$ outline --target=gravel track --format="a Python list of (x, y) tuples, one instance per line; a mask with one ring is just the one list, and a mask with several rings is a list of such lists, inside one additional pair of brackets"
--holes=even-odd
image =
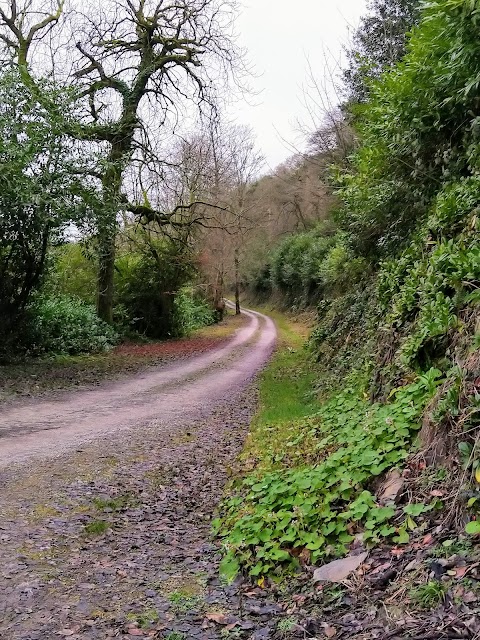
[(268, 359), (275, 341), (275, 327), (269, 318), (253, 312), (245, 312), (251, 321), (246, 327), (239, 330), (229, 342), (202, 355), (154, 369), (121, 382), (106, 384), (92, 390), (66, 393), (55, 399), (30, 402), (22, 406), (13, 405), (2, 409), (0, 416), (0, 469), (16, 463), (60, 454), (98, 437), (116, 433), (124, 429), (141, 428), (158, 419), (167, 422), (190, 416), (194, 417), (202, 415), (221, 400), (242, 387)]
[(0, 417), (0, 640), (54, 640), (64, 637), (86, 640), (133, 637), (206, 640), (225, 637), (225, 626), (236, 630), (236, 637), (264, 640), (271, 637), (279, 607), (252, 592), (247, 596), (240, 583), (225, 587), (218, 578), (219, 551), (209, 540), (211, 522), (232, 466), (242, 447), (257, 403), (252, 380), (271, 355), (277, 333), (270, 318), (248, 311), (249, 322), (230, 342), (205, 354), (92, 390), (63, 394), (53, 401), (45, 399), (9, 406)]

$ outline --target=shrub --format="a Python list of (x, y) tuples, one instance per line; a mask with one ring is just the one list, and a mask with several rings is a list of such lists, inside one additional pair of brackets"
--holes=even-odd
[(287, 296), (287, 301), (291, 304), (307, 304), (318, 291), (321, 280), (321, 267), (322, 263), (335, 241), (331, 235), (322, 235), (323, 230), (320, 228), (309, 232), (290, 236), (283, 241), (273, 254), (271, 262), (271, 277), (274, 286)]
[(352, 288), (354, 284), (360, 281), (368, 270), (366, 259), (354, 255), (348, 244), (348, 236), (342, 233), (338, 233), (335, 239), (335, 243), (328, 251), (319, 266), (319, 278), (323, 288), (338, 292), (347, 288)]
[(34, 294), (41, 286), (47, 261), (47, 251), (52, 241), (58, 241), (70, 221), (80, 222), (80, 216), (70, 195), (75, 183), (78, 194), (79, 186), (74, 174), (79, 164), (64, 134), (62, 121), (58, 114), (69, 112), (70, 103), (69, 96), (46, 81), (41, 83), (41, 91), (47, 101), (57, 104), (59, 113), (50, 113), (37, 100), (35, 95), (16, 72), (4, 73), (5, 64), (0, 75), (0, 208), (0, 354), (15, 352), (19, 337), (19, 329), (25, 317), (25, 310)]
[(180, 246), (166, 239), (147, 242), (139, 253), (120, 255), (116, 262), (117, 272), (117, 301), (128, 316), (133, 330), (150, 338), (165, 338), (177, 335), (178, 314), (175, 301), (179, 291), (192, 278), (194, 271), (191, 255)]
[(55, 248), (52, 252), (52, 264), (47, 277), (46, 286), (56, 295), (75, 297), (89, 304), (95, 304), (97, 281), (97, 265), (95, 260), (88, 256), (86, 245), (71, 242)]
[(175, 297), (174, 305), (173, 332), (178, 336), (188, 335), (193, 331), (203, 326), (209, 325), (214, 323), (215, 319), (213, 310), (204, 299), (199, 296), (194, 294), (191, 288), (182, 288)]
[(477, 177), (447, 185), (439, 194), (422, 231), (418, 233), (414, 243), (400, 255), (398, 259), (385, 262), (379, 274), (379, 294), (387, 325), (394, 327), (400, 336), (399, 361), (410, 367), (430, 366), (438, 353), (445, 353), (445, 342), (450, 332), (460, 326), (460, 317), (468, 305), (477, 303), (471, 293), (477, 290), (480, 283), (480, 251), (477, 238), (480, 227), (476, 208), (480, 203)]
[(97, 352), (105, 350), (112, 346), (117, 338), (114, 330), (98, 317), (94, 308), (77, 299), (65, 296), (39, 297), (28, 309), (28, 321), (27, 346), (30, 352), (36, 355), (47, 353), (76, 355), (80, 353)]

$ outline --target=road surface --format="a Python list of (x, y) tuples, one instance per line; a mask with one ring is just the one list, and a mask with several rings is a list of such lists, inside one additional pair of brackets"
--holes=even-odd
[[(0, 638), (7, 640), (56, 640), (63, 637), (80, 640), (188, 638), (199, 640), (220, 640), (225, 637), (215, 619), (220, 610), (253, 637), (266, 637), (265, 628), (275, 629), (278, 607), (251, 599), (251, 611), (245, 608), (243, 597), (218, 578), (218, 547), (211, 542), (211, 522), (224, 491), (225, 485), (242, 449), (256, 405), (255, 389), (249, 382), (269, 358), (275, 342), (275, 328), (270, 318), (247, 311), (248, 324), (237, 331), (231, 340), (204, 354), (149, 370), (125, 380), (107, 383), (97, 388), (65, 393), (54, 399), (35, 399), (5, 407), (0, 415)], [(186, 599), (182, 606), (175, 604), (180, 596)], [(256, 615), (263, 606), (269, 615)]]
[(270, 357), (275, 341), (276, 331), (272, 320), (256, 312), (244, 311), (250, 322), (238, 331), (228, 343), (201, 355), (150, 370), (120, 382), (108, 383), (91, 390), (68, 392), (53, 400), (43, 399), (0, 409), (0, 470), (14, 463), (24, 463), (33, 459), (55, 457), (97, 438), (114, 437), (119, 431), (144, 428), (153, 423), (202, 418), (217, 404), (246, 385)]

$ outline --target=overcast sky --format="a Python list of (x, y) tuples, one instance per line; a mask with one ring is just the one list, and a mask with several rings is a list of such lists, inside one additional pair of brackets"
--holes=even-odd
[(324, 77), (325, 53), (337, 60), (342, 56), (342, 45), (348, 43), (351, 32), (358, 24), (360, 16), (365, 13), (366, 0), (243, 0), (244, 8), (237, 24), (239, 43), (248, 49), (248, 57), (259, 77), (252, 83), (260, 94), (249, 100), (254, 105), (240, 104), (231, 111), (238, 124), (250, 124), (257, 135), (258, 144), (265, 156), (269, 167), (273, 168), (294, 152), (288, 144), (300, 145), (296, 124), (296, 120), (309, 121), (308, 113), (302, 105), (303, 100), (302, 87), (308, 83), (308, 60), (320, 83)]

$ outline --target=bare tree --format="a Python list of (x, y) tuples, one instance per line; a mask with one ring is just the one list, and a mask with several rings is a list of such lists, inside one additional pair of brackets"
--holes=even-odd
[(228, 139), (231, 161), (231, 175), (230, 196), (231, 210), (233, 217), (234, 256), (234, 279), (236, 315), (240, 314), (240, 256), (246, 237), (256, 226), (250, 215), (250, 206), (247, 200), (248, 190), (251, 186), (254, 179), (258, 177), (259, 172), (264, 163), (264, 158), (256, 149), (253, 131), (247, 127), (232, 127)]
[(173, 213), (155, 210), (148, 199), (133, 201), (124, 180), (127, 169), (144, 163), (145, 158), (155, 156), (156, 141), (164, 130), (174, 130), (185, 115), (185, 104), (194, 103), (204, 117), (215, 118), (218, 102), (217, 86), (223, 90), (243, 74), (242, 53), (235, 45), (232, 28), (237, 8), (236, 0), (176, 0), (172, 3), (161, 0), (86, 0), (82, 3), (68, 0), (52, 0), (46, 11), (44, 0), (8, 0), (8, 9), (0, 9), (0, 41), (14, 57), (26, 82), (35, 88), (38, 76), (53, 73), (75, 89), (78, 101), (85, 106), (83, 118), (69, 124), (69, 132), (78, 139), (96, 144), (103, 154), (97, 174), (103, 196), (103, 213), (98, 224), (99, 266), (98, 289), (98, 313), (104, 320), (112, 321), (115, 242), (118, 216), (123, 210), (166, 226), (176, 219), (179, 210), (191, 209), (193, 203), (177, 205)]

